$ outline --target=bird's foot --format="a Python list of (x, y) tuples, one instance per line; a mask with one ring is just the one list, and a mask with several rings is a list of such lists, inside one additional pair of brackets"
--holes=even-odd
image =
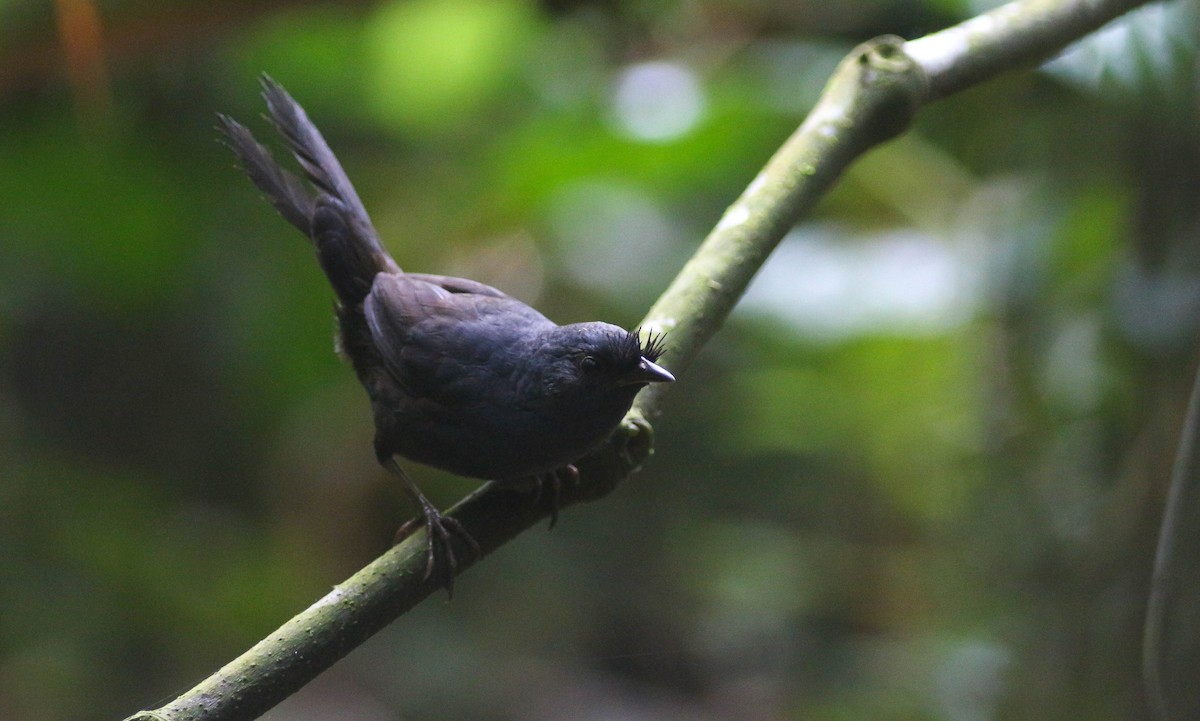
[(620, 428), (624, 435), (624, 443), (621, 444), (618, 452), (627, 473), (633, 473), (640, 469), (647, 457), (653, 453), (654, 432), (650, 423), (640, 416), (625, 419)]
[(453, 582), (460, 566), (454, 550), (454, 536), (470, 551), (473, 559), (481, 555), (480, 546), (455, 518), (442, 515), (437, 509), (420, 491), (416, 485), (396, 462), (384, 445), (376, 449), (381, 464), (400, 479), (406, 493), (421, 509), (422, 516), (408, 521), (397, 531), (395, 540), (397, 544), (410, 536), (422, 522), (426, 526), (428, 535), (426, 549), (427, 560), (423, 581), (428, 580), (436, 570), (451, 599), (453, 594)]
[(426, 569), (424, 579), (429, 579), (436, 570), (441, 574), (441, 584), (446, 588), (449, 598), (453, 597), (453, 583), (458, 571), (458, 558), (454, 550), (453, 538), (457, 537), (469, 549), (471, 558), (477, 558), (480, 553), (480, 547), (473, 537), (466, 531), (457, 519), (435, 512), (431, 515), (426, 515), (425, 522), (428, 532)]
[(410, 536), (422, 525), (426, 526), (428, 533), (426, 545), (426, 566), (423, 580), (427, 580), (437, 573), (442, 586), (446, 588), (448, 595), (453, 598), (453, 584), (459, 568), (459, 561), (454, 549), (454, 540), (455, 536), (469, 551), (471, 558), (478, 558), (480, 554), (480, 546), (457, 519), (440, 514), (432, 505), (422, 507), (423, 517), (414, 518), (404, 523), (397, 532), (395, 542), (397, 544)]
[(553, 529), (557, 523), (561, 500), (561, 495), (564, 473), (570, 483), (577, 484), (581, 478), (577, 467), (570, 463), (563, 467), (542, 474), (537, 477), (537, 487), (535, 503), (542, 503), (544, 498), (550, 507), (550, 518), (549, 529)]

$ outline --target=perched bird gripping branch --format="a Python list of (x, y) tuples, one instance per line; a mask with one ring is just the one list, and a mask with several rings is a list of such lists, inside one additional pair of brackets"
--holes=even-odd
[(314, 244), (317, 258), (336, 295), (339, 350), (351, 362), (370, 399), (376, 428), (374, 448), (378, 461), (400, 479), (406, 493), (418, 505), (428, 532), (426, 578), (438, 567), (448, 591), (457, 569), (452, 535), (477, 550), (475, 542), (454, 519), (442, 516), (396, 462), (396, 455), (465, 476), (514, 484), (556, 473), (605, 442), (629, 410), (636, 394), (649, 383), (673, 382), (673, 376), (655, 362), (663, 352), (661, 336), (642, 340), (638, 334), (600, 321), (559, 326), (529, 306), (489, 286), (468, 279), (404, 272), (385, 250), (362, 203), (334, 154), (300, 105), (279, 85), (264, 75), (261, 83), (271, 120), (303, 171), (304, 180), (280, 166), (247, 128), (227, 116), (218, 115), (221, 130), (247, 175), (284, 218)]

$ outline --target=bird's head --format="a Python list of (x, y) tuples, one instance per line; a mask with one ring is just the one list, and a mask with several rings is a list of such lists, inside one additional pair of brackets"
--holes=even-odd
[(557, 398), (577, 401), (583, 404), (624, 405), (623, 414), (638, 391), (649, 383), (674, 382), (673, 375), (655, 362), (665, 352), (661, 335), (650, 335), (644, 342), (637, 332), (631, 332), (607, 323), (591, 322), (557, 327), (544, 339), (549, 354), (553, 359), (550, 366), (553, 370), (544, 379), (548, 391)]

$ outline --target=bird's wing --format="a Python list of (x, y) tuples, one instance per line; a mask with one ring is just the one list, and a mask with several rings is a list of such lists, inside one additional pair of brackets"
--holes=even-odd
[(475, 374), (504, 373), (514, 345), (529, 335), (554, 324), (539, 312), (489, 286), (465, 279), (423, 275), (380, 273), (376, 278), (363, 306), (369, 330), (382, 360), (394, 379), (416, 396), (454, 395), (461, 382)]
[(408, 278), (425, 282), (439, 287), (453, 294), (469, 294), (502, 298), (511, 298), (506, 294), (491, 286), (469, 279), (440, 275), (416, 273), (408, 273)]

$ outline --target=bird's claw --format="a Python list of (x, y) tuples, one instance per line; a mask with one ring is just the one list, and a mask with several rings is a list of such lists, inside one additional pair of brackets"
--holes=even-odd
[[(462, 544), (470, 551), (471, 558), (478, 558), (480, 554), (480, 545), (465, 529), (457, 519), (443, 515), (434, 510), (426, 513), (423, 522), (427, 526), (426, 566), (422, 581), (430, 579), (434, 574), (436, 569), (440, 577), (440, 585), (446, 588), (449, 597), (453, 598), (453, 584), (459, 568), (458, 556), (455, 552), (453, 539), (457, 537)], [(398, 533), (398, 537), (405, 537), (415, 530), (415, 524), (422, 522), (416, 518), (403, 525)]]
[(621, 427), (625, 437), (621, 444), (618, 452), (621, 459), (626, 465), (626, 472), (631, 473), (639, 470), (647, 457), (653, 453), (653, 445), (654, 435), (653, 428), (649, 422), (639, 415), (629, 415), (623, 421)]
[(537, 476), (537, 486), (535, 503), (541, 503), (544, 497), (549, 496), (550, 516), (549, 529), (553, 529), (556, 525), (561, 504), (561, 494), (563, 482), (562, 474), (566, 474), (571, 485), (578, 484), (580, 480), (580, 474), (577, 467), (572, 463), (562, 467)]

